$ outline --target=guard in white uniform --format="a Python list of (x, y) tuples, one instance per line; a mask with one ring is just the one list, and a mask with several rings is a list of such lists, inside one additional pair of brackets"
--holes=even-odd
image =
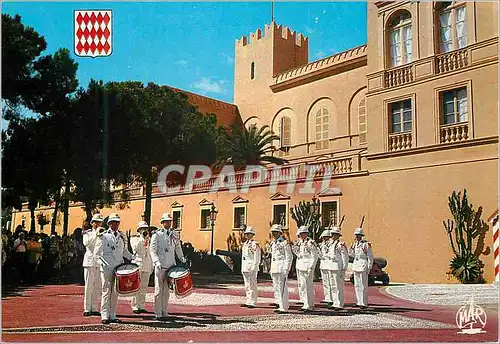
[(357, 228), (354, 233), (356, 239), (351, 248), (351, 255), (354, 255), (353, 268), (354, 276), (355, 294), (356, 292), (357, 306), (362, 308), (366, 308), (368, 304), (368, 276), (373, 264), (373, 255), (370, 243), (364, 240), (363, 228)]
[(144, 221), (138, 222), (137, 235), (130, 239), (132, 251), (136, 258), (131, 262), (139, 265), (140, 275), (140, 288), (134, 296), (131, 303), (133, 314), (148, 313), (144, 308), (146, 295), (150, 277), (153, 269), (153, 266), (149, 248), (150, 243), (149, 232), (148, 233), (149, 225)]
[(154, 294), (155, 302), (155, 320), (162, 321), (166, 320), (169, 316), (167, 309), (169, 297), (169, 291), (167, 271), (175, 264), (175, 254), (184, 263), (186, 262), (180, 242), (180, 234), (171, 228), (172, 218), (169, 213), (164, 213), (159, 222), (163, 225), (152, 235), (150, 247), (150, 252), (153, 263), (155, 276), (155, 290)]
[(94, 252), (97, 236), (98, 229), (104, 221), (101, 214), (94, 214), (91, 220), (91, 228), (84, 232), (83, 237), (83, 244), (86, 249), (83, 260), (84, 276), (85, 287), (84, 292), (84, 316), (89, 316), (93, 315), (100, 316), (98, 309), (98, 303), (101, 296), (101, 279), (98, 261), (94, 258)]
[(331, 307), (333, 297), (332, 295), (333, 283), (332, 260), (330, 256), (330, 247), (332, 243), (330, 230), (326, 229), (322, 233), (320, 237), (322, 241), (319, 246), (319, 250), (320, 268), (322, 283), (324, 292), (324, 300), (321, 302), (327, 304)]
[(256, 235), (254, 230), (250, 225), (245, 230), (244, 234), (247, 239), (243, 245), (242, 250), (242, 262), (241, 269), (244, 281), (246, 294), (246, 303), (242, 305), (242, 307), (255, 308), (258, 296), (257, 279), (261, 257), (261, 250), (259, 244), (252, 238)]
[(276, 224), (271, 227), (271, 232), (273, 236), (273, 239), (270, 244), (270, 248), (272, 257), (271, 268), (271, 274), (275, 297), (278, 302), (278, 309), (274, 311), (280, 314), (284, 314), (288, 312), (289, 305), (287, 279), (292, 263), (292, 251), (289, 243), (282, 235), (282, 225)]
[[(305, 296), (304, 298), (303, 288), (301, 288), (301, 285), (299, 277), (299, 271), (297, 267), (297, 264), (295, 264), (296, 276), (298, 293), (299, 295), (299, 299), (300, 300), (295, 303), (303, 307)], [(298, 256), (300, 235), (298, 231), (296, 232), (297, 239), (292, 245), (292, 251), (295, 256)]]
[(347, 246), (340, 238), (342, 235), (339, 227), (333, 227), (330, 233), (332, 237), (332, 243), (329, 252), (332, 264), (332, 287), (333, 285), (332, 294), (332, 305), (329, 307), (335, 310), (341, 310), (344, 306), (344, 287), (345, 273), (347, 269), (349, 261), (349, 256)]
[(116, 308), (118, 297), (115, 285), (115, 278), (114, 269), (124, 262), (124, 257), (131, 261), (134, 257), (128, 250), (128, 244), (126, 235), (122, 232), (118, 230), (120, 223), (120, 217), (116, 212), (109, 216), (108, 223), (109, 229), (106, 231), (102, 226), (99, 230), (96, 242), (95, 251), (95, 256), (100, 265), (102, 284), (101, 315), (102, 323), (107, 324), (112, 322), (117, 323), (122, 322), (116, 316)]
[(314, 305), (314, 287), (313, 282), (314, 276), (314, 272), (319, 255), (317, 245), (312, 239), (307, 236), (309, 232), (307, 226), (300, 226), (298, 232), (300, 236), (298, 243), (299, 248), (297, 255), (297, 268), (299, 272), (299, 284), (303, 294), (304, 300), (304, 304), (301, 309), (306, 313), (312, 312)]

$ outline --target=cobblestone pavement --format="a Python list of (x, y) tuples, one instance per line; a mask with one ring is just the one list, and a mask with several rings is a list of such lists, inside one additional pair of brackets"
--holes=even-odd
[[(353, 308), (355, 300), (353, 285), (345, 283), (346, 295), (346, 308), (340, 312), (331, 311), (319, 302), (323, 299), (321, 283), (315, 283), (315, 311), (309, 315), (301, 313), (296, 302), (298, 298), (296, 280), (289, 283), (291, 305), (289, 314), (276, 315), (269, 303), (273, 302), (272, 285), (267, 281), (259, 282), (259, 302), (256, 309), (248, 309), (239, 306), (245, 301), (243, 286), (236, 281), (225, 283), (208, 283), (194, 290), (192, 294), (184, 298), (171, 297), (168, 310), (172, 318), (165, 322), (153, 321), (154, 313), (136, 315), (131, 312), (130, 297), (120, 297), (117, 309), (118, 316), (124, 323), (105, 325), (101, 324), (99, 317), (82, 317), (83, 286), (73, 285), (42, 286), (30, 288), (2, 298), (2, 341), (61, 342), (189, 342), (227, 342), (332, 341), (397, 341), (492, 341), (497, 338), (498, 324), (495, 310), (489, 310), (486, 332), (474, 338), (457, 335), (457, 328), (455, 324), (456, 306), (433, 306), (402, 300), (399, 295), (416, 297), (418, 292), (411, 293), (412, 288), (430, 293), (434, 289), (417, 286), (390, 287), (390, 293), (382, 287), (369, 287), (370, 308), (363, 310)], [(146, 299), (146, 309), (153, 310), (153, 288), (149, 287)], [(439, 286), (442, 293), (451, 286)]]
[(417, 285), (409, 285), (389, 286), (384, 290), (389, 294), (402, 299), (433, 305), (454, 306), (461, 306), (465, 304), (473, 297), (475, 303), (482, 306), (494, 305), (492, 307), (498, 307), (499, 299), (499, 291), (497, 285), (489, 284), (470, 285), (454, 284), (421, 284)]

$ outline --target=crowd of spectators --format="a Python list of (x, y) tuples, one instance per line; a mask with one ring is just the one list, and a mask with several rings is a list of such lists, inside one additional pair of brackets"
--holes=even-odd
[(44, 233), (28, 232), (23, 226), (18, 225), (13, 233), (8, 230), (2, 230), (2, 285), (26, 285), (42, 283), (83, 283), (83, 272), (82, 263), (85, 250), (81, 228), (75, 229), (71, 235), (60, 235), (56, 233), (49, 235)]

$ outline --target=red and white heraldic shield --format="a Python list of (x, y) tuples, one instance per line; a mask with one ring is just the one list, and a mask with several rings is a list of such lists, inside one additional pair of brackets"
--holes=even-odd
[(91, 58), (110, 56), (112, 52), (112, 10), (78, 10), (74, 12), (74, 39), (75, 55), (83, 57), (93, 57)]

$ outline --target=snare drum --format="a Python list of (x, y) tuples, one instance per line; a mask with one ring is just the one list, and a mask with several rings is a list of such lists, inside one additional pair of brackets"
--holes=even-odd
[(115, 268), (116, 284), (116, 289), (119, 294), (129, 294), (137, 292), (140, 288), (140, 273), (138, 264), (128, 263), (130, 264), (124, 263), (119, 265)]
[(193, 288), (191, 274), (189, 270), (183, 267), (179, 266), (175, 266), (168, 270), (167, 275), (169, 279), (169, 282), (172, 286), (175, 293), (177, 297), (183, 297), (189, 295), (192, 291)]

